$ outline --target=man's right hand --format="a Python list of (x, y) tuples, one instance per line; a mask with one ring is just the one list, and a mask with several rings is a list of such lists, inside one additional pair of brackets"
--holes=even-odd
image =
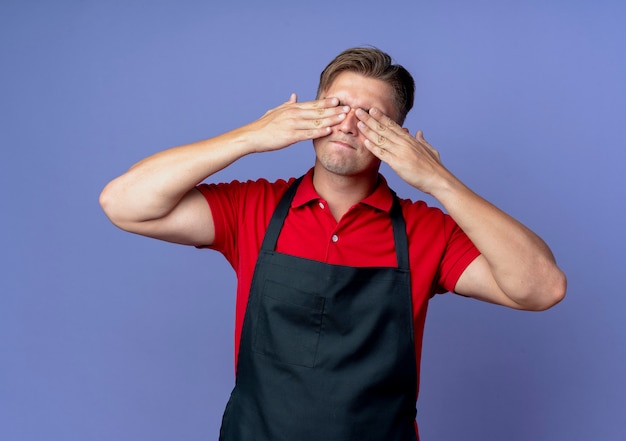
[(349, 106), (339, 106), (338, 98), (328, 98), (307, 102), (298, 103), (296, 93), (290, 96), (288, 101), (275, 108), (268, 111), (259, 119), (241, 129), (251, 132), (254, 139), (255, 152), (269, 151), (281, 149), (301, 141), (319, 138), (330, 134), (331, 127), (341, 122), (350, 110)]
[(296, 95), (292, 94), (288, 101), (264, 114), (261, 118), (242, 127), (212, 138), (159, 152), (137, 163), (128, 171), (108, 184), (101, 194), (100, 202), (105, 212), (112, 222), (122, 229), (143, 235), (173, 242), (194, 245), (210, 245), (214, 239), (214, 225), (210, 208), (195, 186), (203, 180), (247, 154), (281, 149), (298, 142), (328, 135), (331, 127), (341, 122), (350, 109), (340, 105), (337, 98), (329, 98), (298, 104)]

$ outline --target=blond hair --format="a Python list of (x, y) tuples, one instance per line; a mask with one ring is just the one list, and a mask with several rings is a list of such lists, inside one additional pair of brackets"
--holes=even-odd
[(322, 71), (316, 97), (320, 98), (323, 92), (327, 90), (339, 74), (346, 71), (356, 73), (366, 77), (384, 81), (392, 87), (395, 93), (393, 99), (396, 106), (399, 124), (403, 123), (408, 113), (413, 106), (415, 90), (415, 83), (410, 73), (402, 65), (394, 64), (392, 58), (386, 53), (376, 48), (368, 47), (358, 47), (345, 50), (329, 63), (327, 67)]

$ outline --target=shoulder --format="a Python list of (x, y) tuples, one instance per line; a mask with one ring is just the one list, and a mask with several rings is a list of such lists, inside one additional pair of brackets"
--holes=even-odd
[(399, 199), (405, 220), (411, 258), (413, 262), (420, 262), (413, 269), (426, 274), (431, 274), (435, 279), (434, 292), (440, 293), (454, 290), (457, 282), (463, 272), (472, 261), (478, 256), (479, 252), (467, 236), (452, 218), (452, 217), (439, 208), (429, 206), (423, 201), (412, 201), (408, 199)]
[(457, 225), (449, 215), (437, 207), (429, 206), (425, 201), (419, 200), (414, 201), (410, 199), (398, 197), (399, 200), (407, 228), (415, 227), (433, 229), (442, 229), (446, 230)]
[(295, 178), (283, 179), (278, 179), (272, 182), (264, 178), (258, 178), (260, 179), (243, 181), (235, 180), (229, 182), (219, 183), (203, 183), (197, 186), (198, 190), (205, 196), (209, 203), (221, 201), (227, 203), (234, 203), (248, 200), (256, 198), (260, 198), (266, 201), (281, 197)]
[(373, 196), (377, 195), (378, 203), (372, 205), (380, 207), (387, 206), (387, 211), (391, 206), (394, 193), (400, 204), (408, 233), (416, 228), (422, 229), (446, 229), (450, 226), (455, 224), (451, 217), (445, 213), (438, 207), (429, 206), (425, 201), (418, 199), (414, 200), (409, 198), (402, 197), (393, 190), (389, 185), (385, 177), (381, 173), (379, 176), (379, 184)]
[(205, 183), (198, 185), (197, 189), (201, 192), (209, 206), (215, 230), (213, 248), (223, 253), (235, 268), (239, 257), (239, 246), (258, 246), (273, 212), (281, 197), (294, 179), (281, 179), (271, 182), (266, 179), (242, 181), (235, 180), (223, 183)]
[(265, 178), (261, 178), (254, 180), (249, 180), (243, 181), (237, 180), (233, 180), (229, 182), (211, 183), (202, 183), (197, 186), (202, 192), (215, 191), (266, 191), (270, 191), (283, 189), (283, 191), (296, 179), (292, 177), (287, 179), (278, 179), (274, 181), (270, 181)]
[(413, 201), (409, 199), (400, 198), (401, 207), (406, 226), (407, 235), (411, 244), (419, 247), (423, 247), (431, 252), (437, 253), (442, 252), (455, 244), (459, 244), (469, 242), (465, 234), (449, 214), (437, 207), (430, 206), (425, 202), (421, 200)]

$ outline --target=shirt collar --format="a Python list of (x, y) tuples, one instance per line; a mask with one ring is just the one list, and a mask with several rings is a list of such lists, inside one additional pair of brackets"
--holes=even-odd
[[(393, 201), (392, 193), (385, 178), (380, 173), (378, 176), (378, 182), (374, 192), (362, 200), (360, 203), (367, 205), (379, 210), (389, 212), (391, 208)], [(321, 198), (313, 186), (313, 167), (305, 175), (294, 196), (291, 206), (295, 208), (300, 207), (314, 201), (320, 200)]]

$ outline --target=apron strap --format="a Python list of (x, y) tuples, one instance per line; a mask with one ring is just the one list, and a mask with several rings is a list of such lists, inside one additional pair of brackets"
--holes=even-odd
[(398, 268), (404, 270), (409, 271), (408, 243), (406, 231), (406, 226), (399, 199), (394, 191), (392, 189), (391, 191), (393, 198), (393, 202), (390, 214), (394, 236), (395, 246), (397, 257)]
[[(278, 204), (271, 218), (261, 246), (261, 250), (271, 252), (275, 250), (278, 238), (288, 212), (295, 193), (303, 178), (303, 176), (294, 181), (285, 192)], [(408, 246), (406, 231), (406, 225), (402, 213), (402, 209), (398, 198), (395, 192), (391, 190), (393, 201), (390, 213), (391, 220), (397, 257), (398, 268), (402, 270), (409, 270)]]
[(261, 246), (261, 250), (271, 252), (275, 250), (276, 244), (285, 219), (287, 215), (293, 198), (299, 185), (303, 178), (302, 176), (292, 183), (282, 197), (273, 213)]

